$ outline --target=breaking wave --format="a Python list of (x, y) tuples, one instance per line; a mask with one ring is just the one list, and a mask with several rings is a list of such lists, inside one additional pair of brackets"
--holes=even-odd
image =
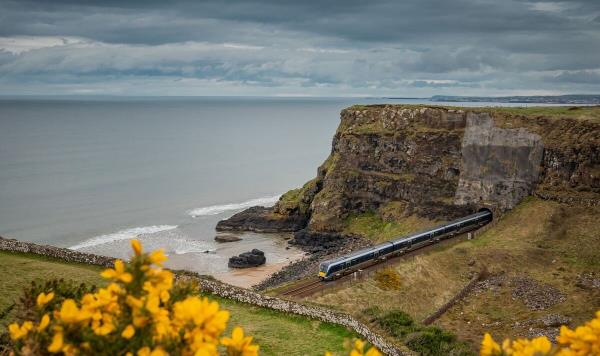
[(80, 243), (70, 247), (70, 249), (76, 250), (118, 241), (132, 239), (139, 235), (153, 234), (156, 233), (176, 229), (178, 225), (158, 225), (154, 226), (138, 227), (119, 231), (115, 233), (93, 237)]
[(271, 206), (275, 204), (279, 199), (280, 195), (275, 196), (258, 198), (239, 203), (235, 203), (203, 207), (191, 210), (188, 214), (194, 217), (216, 215), (227, 211), (238, 210), (255, 206)]

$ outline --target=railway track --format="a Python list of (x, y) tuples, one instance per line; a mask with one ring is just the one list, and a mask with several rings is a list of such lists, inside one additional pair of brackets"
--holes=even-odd
[(317, 290), (322, 288), (322, 285), (325, 283), (318, 279), (311, 279), (299, 285), (295, 285), (291, 288), (283, 291), (279, 296), (294, 297), (300, 297), (308, 295)]
[[(468, 232), (464, 232), (458, 234), (453, 237), (444, 239), (437, 242), (426, 244), (418, 248), (397, 256), (392, 257), (383, 261), (379, 261), (363, 268), (358, 272), (360, 277), (368, 276), (377, 270), (394, 264), (403, 259), (412, 257), (429, 251), (434, 248), (460, 242), (468, 238)], [(302, 298), (313, 294), (316, 292), (344, 283), (351, 281), (355, 275), (354, 273), (349, 273), (338, 278), (332, 281), (322, 281), (317, 278), (311, 278), (294, 285), (289, 288), (282, 291), (278, 295), (282, 297), (293, 298)]]

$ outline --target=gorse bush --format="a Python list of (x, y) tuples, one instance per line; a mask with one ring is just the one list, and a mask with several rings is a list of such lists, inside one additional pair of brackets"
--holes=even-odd
[(482, 341), (480, 353), (483, 356), (587, 356), (600, 355), (600, 309), (596, 314), (595, 318), (574, 330), (571, 329), (566, 326), (562, 326), (560, 330), (560, 334), (556, 339), (558, 345), (553, 345), (547, 337), (543, 336), (532, 339), (519, 339), (512, 341), (507, 339), (500, 345), (495, 341), (490, 334), (486, 333)]
[(93, 285), (89, 286), (83, 283), (75, 283), (71, 281), (66, 281), (62, 279), (55, 279), (48, 281), (40, 282), (32, 281), (29, 287), (25, 288), (23, 294), (19, 299), (16, 310), (17, 317), (21, 320), (28, 320), (35, 319), (38, 313), (37, 303), (37, 299), (40, 294), (51, 291), (55, 294), (52, 300), (47, 303), (46, 308), (52, 310), (58, 305), (59, 307), (65, 299), (79, 300), (86, 294), (97, 292), (97, 287)]
[(374, 278), (377, 283), (378, 287), (383, 290), (397, 290), (401, 289), (401, 279), (399, 273), (395, 269), (391, 267), (387, 267), (379, 270), (376, 272)]
[[(349, 354), (349, 356), (381, 356), (381, 354), (375, 347), (367, 348), (366, 347), (365, 343), (361, 340), (355, 340), (353, 347)], [(325, 352), (325, 356), (334, 356), (333, 354), (329, 352)]]
[[(20, 301), (20, 322), (9, 325), (12, 353), (16, 355), (48, 355), (53, 354), (76, 355), (117, 355), (134, 356), (188, 355), (205, 356), (223, 354), (234, 356), (252, 356), (258, 354), (259, 346), (253, 343), (253, 338), (246, 335), (241, 327), (235, 326), (230, 336), (222, 336), (229, 320), (229, 312), (221, 309), (218, 303), (200, 295), (197, 285), (190, 283), (174, 283), (174, 274), (162, 268), (167, 256), (160, 250), (144, 254), (140, 242), (132, 239), (134, 255), (128, 264), (116, 259), (114, 267), (104, 270), (101, 275), (110, 281), (109, 285), (99, 289), (58, 280), (39, 284), (34, 283), (26, 291)], [(350, 353), (354, 356), (363, 355), (376, 356), (381, 354), (374, 348), (366, 349), (364, 343), (358, 339)]]
[(87, 292), (78, 297), (64, 298), (70, 292), (51, 287), (38, 295), (31, 312), (33, 318), (20, 324), (10, 324), (9, 330), (14, 346), (14, 354), (39, 355), (61, 353), (68, 355), (84, 354), (157, 356), (170, 354), (177, 355), (217, 355), (220, 344), (228, 355), (257, 355), (259, 346), (252, 344), (252, 337), (246, 336), (241, 328), (235, 327), (230, 337), (221, 337), (229, 318), (229, 313), (219, 308), (219, 304), (198, 296), (191, 285), (173, 285), (173, 273), (161, 267), (166, 258), (161, 250), (147, 254), (142, 252), (142, 245), (135, 239), (132, 243), (134, 255), (129, 264), (117, 259), (112, 269), (107, 269), (100, 274), (111, 281), (109, 285), (94, 292)]

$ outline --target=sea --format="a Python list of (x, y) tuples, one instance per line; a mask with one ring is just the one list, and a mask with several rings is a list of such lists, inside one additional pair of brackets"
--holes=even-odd
[[(139, 238), (147, 249), (164, 248), (171, 261), (171, 266), (209, 274), (226, 272), (228, 257), (255, 248), (265, 251), (269, 262), (280, 263), (298, 255), (299, 251), (287, 247), (286, 235), (242, 233), (240, 243), (220, 244), (214, 241), (216, 223), (248, 207), (256, 205), (269, 206), (274, 204), (282, 193), (299, 186), (316, 175), (317, 167), (327, 158), (342, 109), (354, 104), (399, 103), (431, 103), (425, 99), (208, 97), (19, 97), (0, 99), (0, 236), (122, 258), (129, 256), (129, 239)], [(455, 106), (498, 106), (498, 103), (451, 103)]]

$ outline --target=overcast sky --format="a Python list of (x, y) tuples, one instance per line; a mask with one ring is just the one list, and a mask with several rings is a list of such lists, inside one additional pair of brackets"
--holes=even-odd
[(472, 95), (496, 95), (600, 93), (600, 0), (578, 0), (559, 2), (512, 0), (411, 0), (369, 1), (247, 0), (243, 1), (87, 0), (0, 0), (0, 95), (25, 94), (184, 95), (300, 95), (323, 96), (397, 96), (420, 97), (436, 94)]

